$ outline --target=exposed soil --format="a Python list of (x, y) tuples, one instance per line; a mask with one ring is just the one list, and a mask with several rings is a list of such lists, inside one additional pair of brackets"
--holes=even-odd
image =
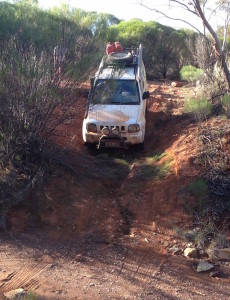
[[(186, 230), (192, 228), (192, 217), (185, 212), (183, 190), (191, 180), (198, 176), (198, 168), (191, 164), (191, 158), (197, 155), (197, 146), (196, 142), (197, 126), (189, 116), (183, 113), (184, 98), (192, 91), (186, 87), (173, 87), (169, 84), (159, 83), (150, 83), (151, 98), (148, 104), (149, 110), (147, 118), (146, 144), (144, 150), (136, 149), (103, 151), (89, 150), (82, 144), (81, 127), (86, 99), (84, 95), (76, 95), (76, 118), (56, 129), (54, 141), (61, 152), (54, 157), (61, 166), (53, 168), (43, 187), (33, 193), (25, 204), (16, 208), (8, 216), (8, 232), (1, 233), (0, 256), (0, 293), (4, 293), (22, 287), (37, 294), (37, 299), (177, 299), (230, 299), (230, 263), (216, 263), (215, 268), (221, 271), (224, 276), (214, 278), (208, 276), (208, 272), (198, 273), (194, 271), (193, 266), (197, 259), (183, 257), (183, 252), (187, 243), (177, 233), (177, 229)], [(180, 249), (175, 255), (172, 251), (172, 247)], [(155, 155), (159, 155), (155, 161), (150, 159)]]

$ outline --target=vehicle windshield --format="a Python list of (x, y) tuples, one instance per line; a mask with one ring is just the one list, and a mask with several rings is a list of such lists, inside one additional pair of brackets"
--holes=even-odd
[(104, 79), (98, 79), (96, 82), (92, 98), (92, 102), (95, 104), (115, 104), (134, 105), (139, 104), (139, 96), (137, 82), (134, 80), (124, 80)]

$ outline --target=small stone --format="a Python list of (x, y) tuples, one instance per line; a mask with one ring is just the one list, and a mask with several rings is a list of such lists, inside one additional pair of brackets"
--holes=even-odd
[(192, 258), (196, 258), (197, 256), (197, 249), (195, 248), (186, 248), (184, 251), (184, 256)]
[(179, 254), (180, 250), (179, 248), (174, 245), (174, 246), (169, 249), (173, 254)]
[(199, 272), (204, 272), (212, 269), (213, 267), (214, 269), (214, 266), (208, 262), (206, 261), (200, 261), (197, 267), (196, 271)]
[(223, 278), (227, 276), (225, 275), (224, 272), (217, 270), (216, 271), (212, 271), (209, 273), (209, 277), (214, 277)]
[(166, 247), (170, 246), (169, 245), (169, 242), (168, 241), (164, 241), (163, 245)]
[(50, 267), (51, 270), (53, 268), (57, 265), (55, 264), (51, 264)]
[(90, 283), (90, 287), (94, 287), (96, 285), (94, 283)]
[(22, 296), (26, 294), (26, 292), (23, 288), (19, 288), (19, 289), (12, 290), (8, 292), (4, 293), (4, 295), (6, 298), (7, 299), (18, 299)]
[(219, 249), (213, 248), (215, 249), (209, 249), (208, 248), (207, 253), (209, 257), (209, 258), (217, 260), (230, 260), (230, 248)]
[(183, 86), (183, 82), (172, 82), (171, 85), (173, 87), (182, 87)]

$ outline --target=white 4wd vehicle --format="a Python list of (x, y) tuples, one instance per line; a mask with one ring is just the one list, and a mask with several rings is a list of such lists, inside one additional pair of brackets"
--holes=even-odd
[(144, 143), (146, 123), (147, 98), (149, 97), (148, 86), (146, 80), (145, 68), (142, 59), (142, 44), (137, 48), (133, 48), (126, 49), (121, 52), (114, 52), (108, 55), (104, 56), (100, 65), (99, 69), (91, 80), (91, 87), (88, 99), (86, 114), (83, 123), (83, 139), (86, 145), (96, 144), (98, 148), (108, 147), (117, 148), (124, 148), (129, 145), (140, 144)]

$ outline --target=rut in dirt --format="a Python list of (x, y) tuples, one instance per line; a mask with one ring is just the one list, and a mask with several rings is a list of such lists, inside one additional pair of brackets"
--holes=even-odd
[[(139, 198), (140, 194), (145, 193), (145, 186), (151, 186), (154, 182), (156, 178), (161, 178), (159, 162), (148, 165), (144, 162), (151, 157), (157, 155), (167, 155), (167, 150), (182, 136), (193, 126), (189, 117), (180, 111), (181, 103), (176, 101), (176, 96), (171, 97), (169, 101), (166, 93), (161, 100), (155, 97), (156, 90), (162, 91), (158, 86), (152, 93), (147, 118), (147, 125), (145, 149), (141, 150), (135, 147), (131, 147), (126, 150), (121, 150), (111, 149), (100, 151), (93, 149), (88, 149), (80, 142), (76, 141), (77, 148), (75, 150), (72, 144), (65, 144), (65, 147), (59, 145), (47, 147), (44, 151), (45, 156), (54, 161), (55, 165), (59, 165), (60, 167), (53, 179), (48, 180), (45, 189), (48, 193), (45, 194), (39, 210), (45, 211), (47, 209), (51, 212), (45, 212), (40, 220), (51, 226), (55, 225), (60, 226), (71, 232), (71, 227), (75, 228), (73, 234), (83, 231), (86, 235), (90, 232), (98, 233), (104, 235), (103, 240), (109, 240), (116, 239), (124, 235), (129, 235), (137, 214), (137, 208), (135, 205), (135, 198)], [(170, 156), (172, 168), (175, 163), (175, 154)], [(69, 216), (67, 221), (60, 215), (61, 211)], [(162, 105), (166, 105), (167, 110), (158, 110)], [(55, 202), (51, 200), (49, 205), (46, 204), (47, 199), (55, 199)], [(55, 219), (53, 224), (49, 221), (49, 217)], [(68, 199), (65, 206), (61, 199)], [(66, 129), (62, 131), (66, 133), (69, 124), (66, 124)], [(73, 220), (71, 225), (69, 219)], [(177, 114), (173, 113), (178, 110)], [(167, 176), (166, 172), (163, 176)], [(131, 197), (135, 197), (133, 201)]]

